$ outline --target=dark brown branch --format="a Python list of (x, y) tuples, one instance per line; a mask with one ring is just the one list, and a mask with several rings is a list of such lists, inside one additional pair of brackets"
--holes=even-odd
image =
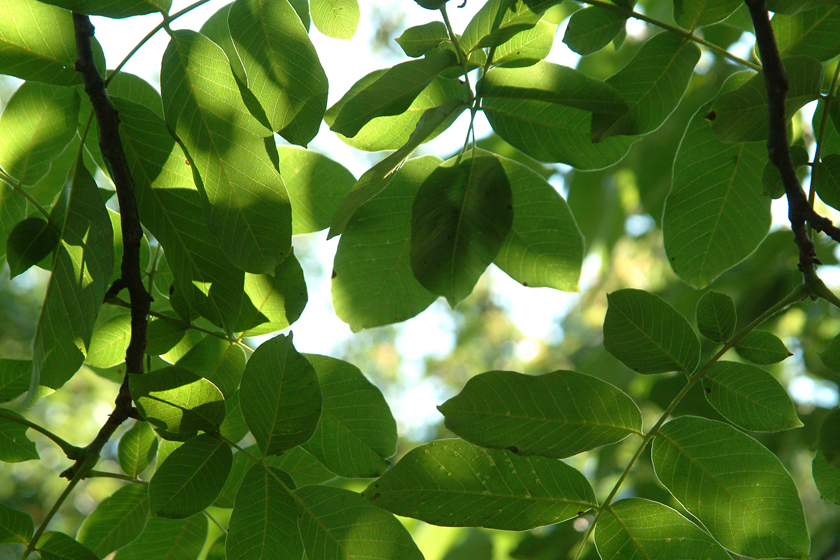
[(800, 268), (805, 275), (813, 274), (816, 261), (815, 247), (806, 230), (806, 224), (810, 225), (814, 230), (824, 232), (836, 241), (840, 241), (840, 230), (827, 218), (820, 215), (812, 208), (798, 178), (791, 158), (787, 137), (787, 120), (785, 116), (785, 99), (788, 88), (787, 76), (777, 46), (764, 0), (745, 0), (750, 12), (755, 32), (756, 40), (761, 58), (768, 100), (769, 136), (767, 144), (770, 161), (776, 166), (781, 175), (789, 208), (788, 215), (796, 244), (799, 248), (800, 258)]
[(77, 53), (76, 69), (83, 75), (86, 93), (91, 101), (98, 126), (101, 152), (109, 166), (116, 189), (120, 209), (123, 249), (120, 277), (107, 292), (112, 298), (124, 287), (128, 289), (131, 305), (131, 334), (126, 356), (126, 374), (117, 396), (114, 410), (93, 441), (85, 448), (81, 457), (61, 475), (69, 479), (73, 478), (80, 469), (90, 470), (95, 464), (101, 450), (119, 425), (129, 418), (136, 417), (129, 390), (128, 373), (143, 373), (143, 360), (146, 342), (147, 315), (150, 309), (151, 297), (143, 285), (140, 263), (140, 250), (142, 238), (142, 230), (136, 203), (133, 180), (131, 176), (119, 133), (119, 118), (116, 110), (108, 97), (104, 83), (95, 64), (91, 46), (94, 30), (88, 16), (73, 13)]

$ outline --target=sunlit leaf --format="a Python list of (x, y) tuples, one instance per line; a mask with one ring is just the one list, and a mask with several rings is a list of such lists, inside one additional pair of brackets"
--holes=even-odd
[(312, 436), (303, 447), (331, 471), (345, 478), (372, 478), (380, 475), (389, 467), (385, 459), (395, 454), (397, 445), (397, 427), (388, 405), (380, 390), (369, 381), (358, 368), (347, 362), (326, 356), (308, 354), (304, 355), (317, 372), (323, 399), (323, 407), (320, 420)]
[(791, 477), (776, 457), (758, 442), (734, 428), (723, 423), (702, 418), (685, 416), (671, 421), (661, 428), (654, 441), (651, 453), (654, 468), (659, 479), (690, 513), (696, 516), (722, 545), (735, 553), (753, 558), (800, 558), (809, 554), (810, 540), (798, 491)]
[(650, 558), (702, 558), (708, 560), (727, 560), (731, 557), (711, 536), (674, 510), (660, 503), (640, 498), (631, 498), (612, 503), (601, 517), (595, 531), (595, 542), (602, 560), (630, 560), (637, 557)]
[(173, 558), (196, 558), (204, 545), (207, 533), (207, 518), (203, 515), (199, 514), (186, 519), (179, 519), (151, 518), (138, 538), (117, 552), (113, 560), (143, 560)]
[(516, 454), (561, 458), (568, 457), (584, 451), (619, 441), (634, 433), (640, 434), (642, 427), (641, 413), (633, 400), (616, 387), (597, 378), (571, 371), (560, 370), (551, 373), (535, 376), (506, 371), (493, 371), (480, 374), (470, 379), (459, 394), (437, 407), (446, 419), (445, 424), (453, 433), (473, 443), (486, 447), (509, 450)]
[(376, 195), (356, 212), (341, 235), (333, 266), (332, 299), (336, 315), (348, 324), (353, 331), (399, 322), (415, 316), (429, 306), (437, 298), (416, 280), (410, 266), (411, 208), (420, 185), (441, 162), (432, 155), (408, 160), (396, 173), (386, 190)]
[(252, 466), (245, 476), (239, 488), (230, 521), (226, 545), (226, 552), (228, 560), (249, 560), (253, 558), (268, 560), (300, 559), (303, 555), (303, 545), (298, 528), (298, 508), (295, 500), (290, 492), (295, 487), (286, 473), (272, 467), (257, 464)]
[(461, 45), (465, 52), (470, 52), (480, 48), (497, 46), (505, 42), (518, 33), (531, 28), (535, 26), (547, 8), (560, 2), (553, 0), (488, 0), (478, 11), (466, 27), (461, 38)]
[(796, 428), (802, 426), (793, 403), (785, 390), (773, 376), (758, 367), (738, 362), (718, 361), (705, 373), (703, 384), (707, 400), (725, 417), (738, 426), (751, 431), (778, 431)]
[(27, 544), (34, 534), (34, 522), (31, 516), (0, 503), (0, 543)]
[(130, 374), (131, 395), (140, 414), (154, 426), (160, 430), (164, 430), (167, 437), (183, 441), (193, 436), (198, 430), (207, 431), (216, 431), (223, 420), (225, 412), (224, 397), (218, 388), (209, 381), (177, 366), (170, 366), (143, 374)]
[[(0, 117), (0, 168), (24, 185), (35, 185), (47, 172), (52, 160), (61, 154), (76, 132), (79, 120), (80, 98), (76, 89), (29, 81), (23, 83), (8, 100)], [(2, 50), (0, 50), (0, 63), (2, 63)]]
[(28, 390), (32, 367), (32, 362), (27, 360), (22, 360), (0, 359), (0, 403), (9, 401), (14, 399)]
[(840, 54), (840, 7), (833, 1), (833, 4), (802, 11), (791, 15), (775, 14), (771, 22), (781, 57), (788, 57), (798, 55), (807, 56), (825, 62)]
[(320, 416), (322, 407), (322, 397), (317, 375), (314, 369), (292, 344), (292, 336), (279, 335), (260, 345), (248, 361), (242, 379), (240, 390), (240, 399), (243, 415), (264, 456), (279, 454), (308, 440), (314, 432)]
[(517, 34), (507, 41), (496, 48), (493, 59), (493, 63), (498, 66), (513, 67), (529, 66), (547, 57), (552, 48), (557, 28), (555, 24), (540, 20), (534, 27)]
[(581, 55), (587, 55), (599, 51), (611, 42), (626, 26), (627, 18), (610, 10), (595, 6), (590, 6), (574, 12), (570, 19), (562, 41), (573, 51)]
[(231, 470), (232, 455), (230, 445), (219, 438), (205, 433), (189, 440), (172, 452), (157, 469), (149, 484), (149, 497), (150, 513), (156, 516), (175, 519), (187, 518), (202, 511), (212, 504), (224, 485)]
[(3, 409), (0, 419), (0, 461), (8, 463), (16, 463), (40, 458), (36, 448), (35, 443), (26, 437), (27, 426), (11, 418), (24, 419), (18, 414), (10, 410)]
[(236, 265), (250, 273), (271, 273), (290, 252), (291, 213), (288, 195), (278, 172), (271, 163), (263, 137), (267, 132), (246, 109), (223, 51), (207, 38), (193, 31), (180, 30), (175, 32), (164, 54), (161, 69), (161, 88), (167, 125), (175, 131), (188, 152), (188, 158), (206, 196), (208, 224), (228, 258)]
[(395, 39), (406, 55), (412, 57), (417, 57), (421, 56), (444, 41), (451, 40), (445, 25), (442, 21), (434, 21), (424, 24), (410, 27), (403, 32), (400, 36)]
[(51, 4), (68, 10), (89, 15), (113, 18), (123, 18), (157, 12), (168, 13), (172, 0), (47, 0), (43, 0), (46, 4)]
[(636, 372), (645, 374), (660, 373), (678, 370), (691, 373), (698, 364), (700, 353), (699, 340), (686, 319), (670, 305), (658, 296), (642, 290), (622, 289), (607, 295), (608, 307), (604, 325), (604, 346), (610, 353)]
[(175, 364), (210, 381), (226, 396), (232, 394), (239, 384), (246, 362), (246, 358), (242, 348), (228, 341), (212, 336), (207, 336), (186, 352)]
[(230, 65), (238, 86), (243, 87), (247, 90), (247, 77), (243, 66), (232, 37), (228, 23), (228, 19), (233, 3), (229, 3), (221, 7), (204, 22), (199, 31), (223, 49)]
[(715, 342), (724, 342), (730, 339), (735, 331), (737, 316), (734, 301), (725, 294), (710, 290), (698, 300), (696, 314), (698, 329), (703, 336)]
[(231, 7), (228, 21), (231, 36), (247, 76), (249, 88), (264, 109), (272, 129), (292, 143), (306, 146), (317, 133), (327, 104), (327, 78), (306, 30), (288, 0), (265, 2), (258, 0), (236, 0)]
[(326, 36), (339, 39), (350, 40), (353, 36), (357, 28), (360, 16), (358, 0), (310, 0), (311, 18), (317, 29)]
[(10, 270), (11, 279), (24, 272), (48, 256), (59, 244), (59, 234), (48, 222), (38, 216), (33, 216), (18, 223), (10, 233), (7, 240), (6, 255)]
[(80, 527), (76, 536), (77, 540), (96, 554), (98, 558), (103, 558), (115, 550), (119, 549), (135, 539), (143, 531), (149, 512), (148, 486), (139, 484), (128, 484), (119, 489), (110, 496), (101, 501), (93, 512), (89, 514)]
[(45, 560), (98, 560), (98, 558), (92, 551), (69, 536), (60, 532), (49, 531), (44, 533), (38, 541), (37, 546), (39, 555)]
[(420, 187), (412, 209), (412, 224), (410, 257), (412, 269), (417, 280), (432, 293), (445, 296), (452, 307), (469, 295), (480, 276), (498, 254), (510, 230), (513, 218), (512, 198), (510, 184), (499, 159), (489, 155), (468, 156), (459, 162), (444, 163), (431, 173)]
[(559, 461), (538, 457), (520, 457), (506, 450), (484, 449), (460, 440), (438, 440), (412, 450), (380, 478), (369, 485), (362, 494), (377, 506), (399, 515), (416, 518), (435, 525), (452, 526), (475, 526), (508, 530), (524, 530), (563, 521), (596, 506), (595, 495), (589, 483), (580, 472)]
[(120, 314), (112, 317), (96, 327), (92, 335), (85, 363), (94, 367), (109, 368), (117, 365), (125, 361), (126, 351), (130, 340), (131, 328), (130, 322), (131, 316), (127, 314)]
[(109, 76), (108, 91), (109, 97), (119, 97), (146, 107), (156, 114), (161, 119), (163, 119), (163, 111), (160, 93), (147, 81), (133, 74), (121, 70), (119, 73)]
[(779, 338), (767, 331), (754, 330), (748, 333), (737, 342), (735, 346), (736, 352), (744, 358), (756, 364), (765, 365), (777, 363), (782, 361), (793, 355)]
[(374, 560), (389, 560), (395, 558), (403, 560), (422, 560), (423, 556), (406, 529), (394, 516), (372, 505), (358, 494), (344, 489), (325, 486), (307, 486), (295, 491), (299, 504), (299, 526), (307, 557), (322, 560), (351, 560), (359, 558)]
[(246, 273), (244, 289), (245, 295), (236, 331), (244, 331), (245, 336), (255, 336), (277, 332), (286, 328), (297, 320), (303, 311), (308, 300), (307, 289), (301, 266), (294, 254), (290, 254), (278, 267), (273, 275), (262, 274), (258, 275)]
[(129, 430), (124, 433), (120, 439), (118, 449), (118, 458), (120, 467), (125, 474), (131, 477), (137, 477), (153, 462), (158, 446), (158, 440), (154, 431), (147, 422), (137, 421)]
[(177, 319), (173, 321), (162, 317), (158, 317), (149, 321), (147, 325), (145, 354), (154, 356), (164, 354), (173, 348), (183, 337), (187, 329), (186, 325), (179, 322)]

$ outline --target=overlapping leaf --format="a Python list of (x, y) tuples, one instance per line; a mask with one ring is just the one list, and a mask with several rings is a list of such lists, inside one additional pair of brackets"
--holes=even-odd
[(14, 509), (4, 504), (0, 503), (0, 543), (27, 544), (34, 534), (34, 521), (29, 515)]
[(245, 296), (236, 329), (248, 336), (254, 336), (273, 333), (285, 329), (299, 318), (305, 307), (308, 300), (307, 289), (301, 266), (294, 254), (290, 254), (278, 267), (273, 275), (262, 274), (258, 275), (246, 273), (244, 289)]
[(22, 420), (22, 417), (14, 411), (3, 409), (0, 413), (0, 462), (13, 463), (21, 462), (40, 458), (33, 441), (26, 437), (27, 426), (15, 420), (16, 419)]
[(815, 164), (812, 176), (812, 184), (815, 188), (821, 200), (827, 204), (835, 208), (840, 207), (840, 154), (827, 154), (821, 158), (821, 161)]
[(60, 86), (79, 84), (83, 82), (81, 74), (75, 70), (76, 54), (74, 25), (71, 12), (33, 0), (1, 0), (0, 11), (5, 17), (0, 18), (0, 72), (26, 80), (45, 82)]
[(599, 51), (612, 41), (626, 26), (627, 18), (610, 10), (595, 6), (590, 6), (577, 11), (570, 18), (563, 40), (573, 51), (581, 55), (587, 55)]
[(139, 537), (117, 552), (113, 560), (148, 560), (152, 558), (196, 558), (203, 547), (207, 534), (207, 518), (203, 515), (196, 515), (189, 518), (176, 520), (161, 518), (153, 518), (149, 520)]
[(651, 453), (655, 471), (660, 480), (682, 504), (705, 525), (718, 542), (735, 553), (754, 558), (800, 558), (809, 554), (810, 540), (798, 491), (791, 477), (776, 457), (758, 442), (734, 428), (720, 422), (697, 417), (686, 416), (671, 421), (661, 428), (654, 441)]
[(109, 76), (108, 91), (109, 97), (119, 97), (143, 106), (155, 113), (160, 119), (164, 119), (161, 97), (159, 93), (150, 83), (136, 75), (121, 70), (120, 72)]
[(61, 230), (61, 243), (55, 253), (50, 280), (37, 326), (33, 348), (33, 371), (30, 385), (29, 402), (37, 398), (37, 386), (42, 386), (57, 389), (73, 376), (83, 362), (92, 334), (93, 328), (113, 271), (113, 231), (103, 200), (91, 175), (79, 161), (71, 171), (61, 196), (51, 213), (50, 221)]
[(771, 22), (781, 56), (786, 57), (798, 55), (807, 56), (825, 62), (840, 54), (840, 7), (834, 2), (832, 4), (803, 11), (789, 15), (783, 14), (775, 14)]
[(727, 295), (711, 290), (702, 296), (698, 302), (696, 312), (698, 329), (702, 335), (716, 342), (724, 342), (730, 339), (735, 331), (737, 316), (734, 301)]
[(249, 88), (264, 109), (272, 129), (292, 143), (306, 146), (317, 133), (327, 104), (328, 81), (317, 54), (302, 23), (288, 0), (280, 0), (268, 3), (257, 0), (236, 0), (231, 7), (228, 22), (232, 39), (247, 76)]
[(691, 30), (723, 21), (742, 5), (741, 0), (674, 0), (674, 17), (678, 24), (685, 29)]
[(812, 463), (812, 476), (822, 498), (827, 500), (831, 500), (836, 504), (840, 505), (840, 468), (829, 464), (826, 458), (821, 452), (817, 451)]
[(258, 464), (252, 466), (245, 475), (237, 493), (234, 508), (230, 518), (229, 529), (225, 547), (228, 560), (248, 560), (255, 558), (270, 560), (298, 559), (303, 556), (304, 548), (298, 528), (298, 509), (295, 499), (290, 493), (295, 486), (287, 474), (275, 468)]
[(138, 477), (154, 459), (158, 444), (158, 440), (155, 433), (147, 422), (138, 421), (127, 431), (120, 438), (118, 449), (118, 461), (123, 472), (130, 477)]
[(672, 188), (666, 202), (663, 218), (663, 232), (665, 249), (672, 268), (682, 280), (695, 287), (705, 287), (722, 273), (742, 260), (755, 250), (767, 234), (771, 223), (770, 198), (761, 196), (761, 177), (767, 154), (765, 143), (724, 144), (715, 135), (711, 123), (707, 118), (711, 104), (707, 104), (694, 115), (682, 140), (674, 164), (674, 175)]
[(558, 26), (541, 19), (533, 28), (520, 32), (507, 41), (496, 48), (493, 58), (493, 64), (506, 67), (519, 67), (532, 65), (547, 57), (551, 50), (556, 32)]
[(385, 459), (396, 453), (397, 439), (397, 427), (388, 405), (379, 389), (366, 379), (359, 369), (347, 362), (326, 356), (306, 354), (306, 358), (316, 371), (322, 391), (323, 407), (321, 417), (313, 435), (305, 445), (305, 449), (313, 455), (326, 467), (340, 476), (347, 478), (371, 478), (381, 475), (389, 465)]
[(510, 530), (523, 530), (559, 522), (572, 517), (597, 505), (593, 490), (582, 474), (562, 462), (541, 457), (520, 457), (506, 450), (484, 449), (460, 440), (438, 440), (412, 450), (380, 478), (369, 485), (362, 495), (379, 507), (400, 515), (420, 519), (432, 524), (447, 526), (474, 526)]
[(76, 89), (29, 81), (23, 83), (9, 99), (0, 116), (0, 168), (24, 185), (34, 185), (47, 173), (52, 160), (60, 155), (76, 132), (79, 116), (80, 98)]
[(711, 536), (674, 510), (660, 503), (640, 498), (630, 498), (613, 503), (602, 515), (595, 531), (595, 542), (602, 560), (630, 560), (640, 556), (644, 558), (703, 558), (709, 560), (726, 560), (731, 557)]
[(555, 0), (488, 0), (478, 11), (466, 27), (461, 38), (461, 46), (468, 53), (480, 48), (497, 46), (505, 42), (518, 33), (531, 28), (535, 26), (547, 8), (559, 2)]
[(259, 346), (247, 363), (240, 387), (240, 400), (244, 417), (264, 456), (279, 454), (308, 440), (314, 432), (320, 416), (322, 407), (322, 397), (317, 375), (313, 367), (293, 346), (291, 336), (280, 335)]
[(39, 555), (45, 560), (98, 560), (98, 557), (90, 550), (71, 537), (61, 532), (49, 531), (44, 533), (38, 541), (37, 546)]
[(210, 40), (195, 31), (181, 30), (174, 33), (164, 54), (161, 69), (161, 88), (167, 125), (175, 132), (186, 149), (195, 176), (199, 177), (207, 203), (207, 222), (227, 257), (238, 267), (252, 273), (271, 273), (290, 252), (291, 212), (287, 193), (279, 174), (271, 162), (263, 137), (267, 132), (246, 109), (224, 52)]
[(95, 553), (97, 557), (102, 558), (132, 541), (143, 531), (149, 512), (149, 500), (147, 486), (139, 484), (129, 484), (119, 489), (110, 496), (101, 501), (96, 508), (83, 522), (76, 536), (77, 540)]
[(59, 236), (55, 229), (45, 220), (35, 215), (18, 223), (9, 234), (6, 247), (6, 255), (11, 279), (24, 272), (45, 258), (55, 249), (59, 242)]
[(826, 416), (820, 429), (818, 444), (818, 449), (829, 465), (840, 469), (840, 408), (835, 408)]
[(130, 340), (131, 328), (130, 322), (131, 316), (127, 314), (120, 314), (112, 317), (96, 327), (92, 335), (85, 363), (94, 367), (105, 368), (112, 367), (124, 362), (127, 348)]
[(28, 390), (32, 367), (32, 362), (27, 360), (22, 360), (0, 359), (0, 403), (6, 402), (14, 399)]
[(395, 39), (406, 55), (412, 57), (419, 57), (442, 42), (450, 39), (448, 31), (445, 25), (442, 21), (434, 21), (424, 24), (410, 27), (403, 32), (400, 36)]
[(145, 353), (154, 356), (164, 354), (172, 349), (183, 337), (188, 327), (176, 319), (164, 315), (148, 322), (147, 327)]
[(372, 505), (356, 493), (344, 489), (325, 486), (307, 486), (295, 492), (299, 505), (299, 529), (305, 548), (307, 557), (322, 560), (349, 560), (360, 558), (375, 560), (389, 560), (395, 558), (403, 560), (422, 560), (423, 556), (406, 529), (394, 516)]
[(700, 353), (699, 340), (686, 319), (663, 299), (646, 291), (633, 289), (622, 289), (607, 295), (608, 308), (604, 324), (604, 346), (610, 353), (636, 372), (645, 374), (660, 373), (678, 370), (691, 373), (698, 364)]
[(231, 395), (238, 386), (246, 364), (246, 358), (242, 348), (218, 337), (207, 336), (186, 352), (175, 364), (210, 381), (226, 396)]
[(358, 0), (311, 0), (310, 7), (312, 20), (318, 30), (329, 37), (347, 40), (352, 38), (358, 26), (360, 15)]
[(421, 185), (413, 204), (410, 259), (413, 272), (418, 281), (432, 293), (445, 296), (452, 307), (469, 295), (481, 275), (497, 255), (509, 233), (513, 218), (512, 195), (509, 181), (499, 158), (482, 154), (440, 166), (431, 173)]
[(481, 446), (509, 450), (517, 454), (561, 458), (568, 457), (587, 450), (619, 441), (634, 433), (640, 434), (642, 427), (641, 413), (631, 398), (614, 386), (590, 376), (571, 371), (560, 370), (551, 373), (535, 376), (506, 371), (493, 371), (480, 374), (470, 379), (459, 394), (438, 407), (446, 419), (446, 427), (459, 436)]
[(168, 13), (173, 0), (56, 0), (44, 0), (46, 4), (51, 4), (68, 10), (89, 15), (102, 16), (112, 18), (123, 18), (157, 12)]

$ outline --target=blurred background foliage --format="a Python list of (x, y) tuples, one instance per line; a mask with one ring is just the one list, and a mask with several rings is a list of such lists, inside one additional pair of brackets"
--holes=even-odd
[[(566, 368), (597, 376), (626, 390), (640, 405), (650, 427), (683, 384), (682, 373), (639, 377), (604, 350), (601, 333), (608, 292), (629, 287), (653, 291), (691, 319), (702, 292), (678, 280), (666, 262), (660, 227), (663, 205), (670, 188), (673, 159), (682, 133), (695, 110), (718, 90), (727, 76), (742, 69), (706, 50), (683, 102), (662, 127), (635, 144), (623, 161), (601, 171), (581, 172), (565, 166), (545, 166), (521, 154), (494, 135), (482, 139), (478, 146), (526, 162), (549, 179), (566, 196), (586, 240), (586, 259), (580, 293), (558, 300), (541, 289), (522, 288), (496, 269), (485, 275), (472, 295), (451, 311), (437, 302), (418, 328), (419, 318), (400, 325), (367, 330), (339, 340), (324, 340), (324, 352), (354, 363), (383, 390), (398, 421), (401, 437), (398, 456), (420, 443), (449, 435), (433, 406), (456, 394), (473, 375), (490, 370), (509, 370), (538, 374)], [(827, 368), (817, 355), (840, 331), (840, 309), (807, 301), (782, 312), (761, 328), (778, 335), (795, 355), (768, 369), (788, 388), (796, 402), (803, 428), (772, 434), (752, 434), (778, 456), (797, 482), (812, 536), (812, 559), (840, 558), (840, 508), (820, 499), (809, 472), (821, 419), (837, 404), (839, 376)], [(524, 533), (436, 527), (405, 519), (427, 560), (571, 560), (588, 523), (582, 518)], [(741, 327), (800, 283), (796, 248), (782, 220), (752, 256), (717, 279), (710, 288), (734, 298)], [(110, 412), (117, 387), (113, 375), (86, 367), (62, 390), (42, 400), (25, 415), (74, 444), (89, 443)], [(29, 435), (36, 443), (42, 460), (0, 465), (0, 501), (32, 515), (37, 525), (67, 484), (57, 475), (70, 464), (48, 440), (30, 430)], [(36, 269), (10, 283), (7, 266), (0, 275), (0, 356), (28, 359), (47, 273)], [(598, 495), (606, 495), (638, 444), (632, 439), (567, 459), (591, 479)], [(72, 534), (94, 507), (123, 483), (110, 478), (92, 478), (83, 482), (55, 519), (51, 528)], [(385, 60), (400, 56), (393, 40), (406, 26), (405, 14), (393, 3), (371, 7), (372, 52)], [(625, 39), (579, 61), (578, 68), (598, 78), (607, 78), (629, 61), (644, 38), (628, 32)], [(753, 59), (749, 18), (744, 7), (723, 23), (702, 29), (703, 38)], [(295, 238), (295, 249), (310, 284), (310, 305), (314, 304), (311, 283), (327, 281), (331, 263), (324, 258), (323, 232)], [(648, 454), (644, 454), (622, 489), (620, 498), (633, 495), (662, 501), (686, 513), (656, 482)], [(822, 244), (818, 249), (823, 279), (834, 289), (840, 288), (835, 246)], [(718, 418), (698, 388), (674, 412)], [(438, 350), (421, 356), (405, 356), (406, 336), (443, 341)], [(635, 9), (672, 24), (671, 2), (640, 0)], [(801, 111), (794, 126), (794, 141), (807, 146), (814, 144), (813, 126)], [(106, 448), (98, 470), (117, 472), (117, 437)], [(569, 0), (548, 13), (548, 19), (561, 24), (579, 6)], [(527, 314), (550, 325), (539, 338), (528, 334)], [(534, 309), (516, 309), (514, 295), (529, 292)], [(335, 484), (361, 491), (365, 483), (336, 479)], [(0, 105), (10, 96), (14, 84), (1, 83)], [(14, 549), (0, 550), (0, 560), (18, 557)], [(586, 547), (582, 559), (597, 558), (594, 546)], [(708, 358), (717, 348), (707, 340), (702, 350)], [(230, 510), (213, 509), (221, 520)], [(21, 411), (20, 403), (11, 403), (11, 409)], [(739, 360), (735, 352), (724, 359)], [(561, 26), (555, 43), (563, 39)]]

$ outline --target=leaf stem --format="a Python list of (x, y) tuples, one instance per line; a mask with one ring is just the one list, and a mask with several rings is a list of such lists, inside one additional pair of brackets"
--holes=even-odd
[(22, 184), (14, 178), (7, 174), (4, 170), (0, 169), (0, 179), (10, 185), (15, 192), (21, 195), (49, 220), (50, 214), (41, 204), (30, 195)]
[(10, 413), (6, 408), (0, 408), (0, 417), (13, 421), (26, 426), (42, 434), (55, 443), (64, 453), (69, 460), (76, 460), (82, 452), (82, 448), (73, 445), (45, 428), (26, 419), (19, 415)]
[(88, 474), (88, 478), (110, 478), (122, 480), (132, 483), (144, 485), (148, 486), (150, 482), (119, 473), (106, 472), (106, 471), (91, 470)]
[(584, 3), (604, 8), (624, 16), (640, 20), (652, 24), (672, 33), (702, 45), (724, 57), (742, 65), (757, 71), (763, 68), (759, 65), (741, 58), (731, 53), (725, 49), (697, 36), (690, 32), (668, 24), (645, 15), (628, 8), (600, 0), (579, 0)]
[(695, 385), (699, 381), (704, 378), (709, 369), (729, 350), (735, 346), (743, 337), (778, 313), (791, 305), (803, 300), (813, 293), (811, 286), (805, 283), (801, 283), (784, 298), (769, 308), (737, 333), (728, 341), (702, 366), (694, 371), (682, 389), (672, 400), (653, 427), (641, 437), (642, 441), (608, 496), (597, 509), (597, 513), (588, 530), (575, 557), (578, 560), (595, 526), (601, 515), (609, 506), (634, 465), (646, 447), (682, 400)]

